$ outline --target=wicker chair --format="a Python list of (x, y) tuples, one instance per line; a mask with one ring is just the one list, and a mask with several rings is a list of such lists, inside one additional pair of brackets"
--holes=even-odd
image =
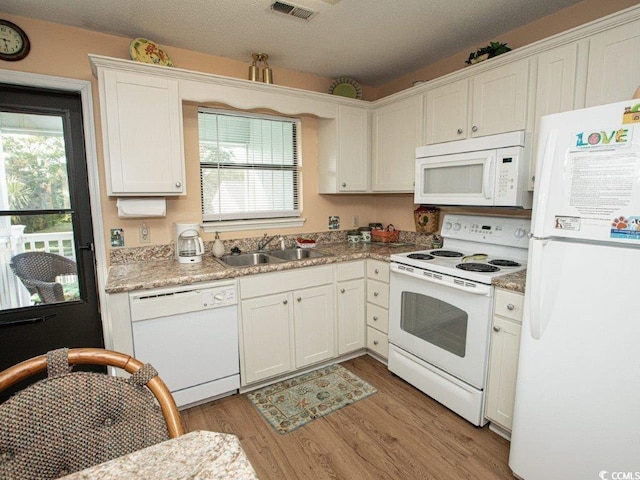
[(11, 260), (10, 266), (15, 275), (19, 278), (31, 294), (37, 293), (43, 303), (51, 303), (64, 301), (63, 287), (60, 283), (56, 282), (56, 278), (61, 275), (77, 275), (77, 267), (75, 262), (62, 256), (46, 252), (26, 252), (14, 256)]
[[(26, 478), (53, 479), (118, 457), (183, 434), (184, 430), (181, 418), (170, 392), (152, 367), (124, 354), (101, 349), (86, 348), (82, 349), (59, 349), (23, 362), (0, 373), (0, 391), (36, 373), (47, 370), (48, 377), (20, 391), (0, 405), (0, 479)], [(94, 372), (71, 372), (70, 366), (75, 364), (116, 366), (131, 374), (127, 379)]]

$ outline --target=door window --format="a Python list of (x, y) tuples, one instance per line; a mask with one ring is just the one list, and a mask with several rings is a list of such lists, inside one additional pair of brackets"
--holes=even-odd
[(467, 313), (453, 305), (432, 297), (412, 292), (403, 292), (401, 302), (401, 329), (406, 332), (460, 357), (465, 357), (466, 352), (468, 319)]

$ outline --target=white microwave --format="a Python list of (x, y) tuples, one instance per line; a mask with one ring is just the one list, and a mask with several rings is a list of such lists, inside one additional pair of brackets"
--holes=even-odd
[(528, 192), (528, 179), (530, 156), (529, 135), (522, 131), (507, 133), (425, 146), (416, 148), (416, 175), (414, 200), (416, 204), (517, 207), (528, 209), (532, 207), (532, 192)]

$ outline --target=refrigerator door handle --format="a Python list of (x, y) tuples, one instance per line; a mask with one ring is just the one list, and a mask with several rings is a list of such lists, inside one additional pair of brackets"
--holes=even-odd
[[(530, 280), (527, 284), (527, 288), (530, 292), (528, 305), (529, 315), (530, 332), (533, 339), (537, 340), (541, 339), (548, 325), (550, 315), (555, 303), (555, 292), (559, 289), (553, 284), (555, 276), (549, 276), (543, 279), (542, 273), (543, 255), (543, 250), (550, 240), (543, 239), (535, 239), (530, 242)], [(546, 284), (543, 293), (543, 280)]]
[[(551, 129), (545, 139), (544, 149), (541, 149), (542, 154), (538, 154), (536, 161), (539, 166), (539, 173), (536, 177), (536, 197), (543, 195), (547, 195), (549, 191), (543, 192), (540, 191), (540, 185), (548, 186), (551, 180), (551, 176), (553, 169), (553, 161), (544, 161), (544, 159), (553, 158), (558, 136), (558, 131)], [(537, 236), (547, 236), (544, 232), (544, 223), (547, 217), (546, 212), (549, 202), (544, 201), (542, 202), (534, 200), (536, 207), (535, 213), (532, 217), (532, 232)]]

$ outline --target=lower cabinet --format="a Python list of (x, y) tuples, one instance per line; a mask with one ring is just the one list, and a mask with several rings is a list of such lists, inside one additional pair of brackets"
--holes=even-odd
[(367, 348), (379, 356), (384, 358), (388, 358), (388, 317), (389, 295), (389, 263), (375, 260), (367, 260), (367, 303), (366, 308), (367, 338)]
[(485, 412), (486, 418), (506, 432), (510, 432), (512, 427), (514, 403), (520, 340), (523, 302), (523, 295), (516, 292), (496, 289), (492, 327), (491, 343)]
[(359, 261), (336, 265), (336, 293), (338, 332), (338, 354), (342, 355), (365, 347), (365, 282), (364, 278), (365, 270), (365, 261)]
[(333, 285), (325, 285), (317, 287), (293, 291), (294, 305), (295, 359), (295, 367), (300, 368), (332, 358), (335, 354), (335, 325)]

